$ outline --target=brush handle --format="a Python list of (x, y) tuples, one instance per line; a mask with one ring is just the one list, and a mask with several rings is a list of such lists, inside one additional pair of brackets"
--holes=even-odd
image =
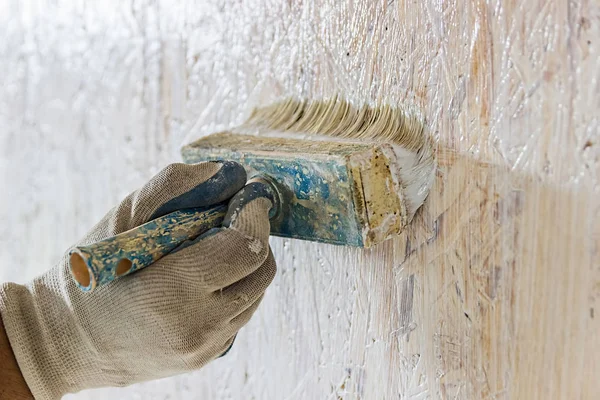
[(78, 286), (84, 291), (91, 291), (96, 287), (107, 283), (118, 277), (126, 275), (148, 266), (169, 253), (186, 240), (192, 240), (212, 228), (220, 226), (227, 211), (227, 204), (222, 204), (209, 208), (196, 208), (176, 211), (148, 222), (140, 226), (120, 234), (89, 245), (75, 247), (70, 253), (70, 265), (72, 274)]

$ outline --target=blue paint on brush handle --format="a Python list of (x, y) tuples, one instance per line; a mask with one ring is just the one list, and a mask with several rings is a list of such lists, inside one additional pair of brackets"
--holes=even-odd
[(192, 240), (213, 228), (220, 226), (227, 211), (227, 204), (221, 204), (210, 208), (202, 207), (176, 211), (148, 222), (131, 230), (90, 245), (76, 247), (70, 253), (71, 272), (78, 286), (84, 291), (91, 291), (96, 287), (108, 283), (118, 277), (129, 274), (150, 265), (171, 252), (185, 241)]

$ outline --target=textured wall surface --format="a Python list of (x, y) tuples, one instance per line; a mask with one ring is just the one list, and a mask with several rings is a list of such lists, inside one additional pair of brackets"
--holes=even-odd
[(600, 4), (593, 0), (463, 1), (237, 1), (62, 1), (0, 0), (0, 14), (0, 279), (23, 282), (52, 265), (64, 251), (114, 204), (169, 162), (179, 160), (179, 147), (197, 136), (241, 122), (252, 107), (288, 95), (314, 99), (339, 95), (357, 104), (399, 104), (423, 114), (438, 145), (440, 166), (431, 196), (409, 232), (368, 252), (282, 239), (271, 240), (280, 271), (254, 319), (244, 328), (230, 354), (196, 373), (121, 389), (87, 391), (69, 398), (218, 399), (453, 399), (597, 398), (600, 392), (600, 204)]

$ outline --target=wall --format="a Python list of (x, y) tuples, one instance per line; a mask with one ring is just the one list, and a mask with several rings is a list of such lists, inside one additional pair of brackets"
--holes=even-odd
[(257, 315), (241, 333), (230, 355), (193, 374), (125, 388), (89, 391), (69, 398), (220, 399), (255, 399), (596, 398), (600, 389), (595, 373), (600, 367), (600, 262), (600, 121), (599, 70), (600, 5), (592, 1), (373, 1), (143, 1), (123, 2), (2, 0), (0, 11), (0, 170), (3, 189), (0, 195), (0, 279), (22, 282), (51, 266), (61, 253), (114, 204), (166, 164), (179, 159), (178, 147), (198, 136), (242, 121), (251, 107), (287, 95), (316, 99), (337, 94), (358, 104), (399, 104), (423, 114), (437, 143), (440, 166), (432, 196), (407, 233), (369, 252), (280, 239), (271, 240), (280, 270)]

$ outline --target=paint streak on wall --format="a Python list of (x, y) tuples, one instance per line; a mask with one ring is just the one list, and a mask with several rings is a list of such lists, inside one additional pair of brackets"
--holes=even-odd
[(288, 95), (317, 99), (337, 94), (358, 104), (401, 104), (423, 114), (438, 145), (440, 166), (430, 200), (405, 235), (368, 252), (281, 239), (271, 241), (280, 270), (257, 315), (239, 336), (231, 353), (196, 373), (126, 388), (89, 391), (72, 398), (169, 398), (260, 399), (595, 398), (600, 390), (595, 374), (600, 367), (600, 266), (600, 95), (600, 6), (594, 1), (478, 1), (440, 2), (311, 0), (302, 2), (240, 1), (141, 1), (123, 2), (3, 0), (0, 15), (0, 142), (0, 172), (4, 189), (0, 197), (0, 279), (23, 282), (46, 268), (113, 205), (167, 163), (179, 159), (179, 146), (199, 136), (241, 122), (252, 107)]

